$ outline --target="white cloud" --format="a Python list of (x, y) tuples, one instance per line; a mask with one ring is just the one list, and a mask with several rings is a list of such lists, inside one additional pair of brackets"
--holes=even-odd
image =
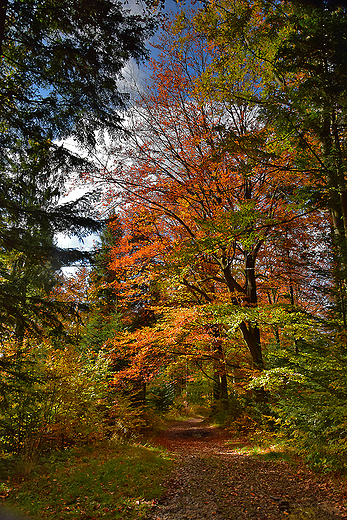
[(82, 240), (76, 236), (70, 237), (60, 233), (55, 236), (56, 238), (58, 247), (63, 248), (71, 248), (88, 251), (92, 250), (98, 241), (99, 236), (95, 233), (87, 236), (82, 239)]

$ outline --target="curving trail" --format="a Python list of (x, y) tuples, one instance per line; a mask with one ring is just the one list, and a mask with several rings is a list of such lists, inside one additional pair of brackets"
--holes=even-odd
[(326, 481), (316, 476), (306, 469), (293, 467), (282, 461), (265, 461), (243, 454), (229, 442), (226, 432), (210, 426), (206, 426), (198, 419), (190, 419), (183, 422), (172, 423), (168, 429), (155, 439), (155, 443), (165, 447), (177, 456), (179, 463), (169, 482), (166, 494), (153, 508), (148, 520), (277, 520), (288, 518), (294, 520), (330, 520), (347, 518), (347, 490), (339, 486), (338, 490)]

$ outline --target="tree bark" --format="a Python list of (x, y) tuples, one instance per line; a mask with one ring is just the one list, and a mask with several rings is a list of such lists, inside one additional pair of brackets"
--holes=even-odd
[(261, 370), (264, 368), (264, 364), (262, 354), (261, 344), (260, 337), (260, 331), (258, 326), (256, 325), (247, 324), (246, 322), (243, 322), (239, 325), (246, 343), (251, 355), (254, 369)]
[[(223, 269), (223, 273), (229, 289), (231, 293), (235, 293), (236, 291), (240, 294), (233, 299), (235, 305), (240, 305), (240, 298), (243, 298), (246, 306), (253, 307), (257, 307), (257, 292), (255, 270), (255, 266), (256, 258), (262, 242), (259, 242), (251, 253), (245, 253), (245, 273), (246, 277), (245, 288), (242, 288), (232, 277), (229, 266), (225, 266)], [(258, 325), (243, 321), (240, 325), (240, 329), (242, 333), (252, 358), (253, 367), (258, 370), (262, 370), (264, 366), (261, 347), (260, 332)]]
[(223, 347), (222, 341), (220, 337), (219, 325), (212, 326), (212, 331), (214, 338), (213, 342), (214, 370), (214, 380), (213, 391), (214, 401), (222, 401), (227, 404), (228, 400), (228, 386)]

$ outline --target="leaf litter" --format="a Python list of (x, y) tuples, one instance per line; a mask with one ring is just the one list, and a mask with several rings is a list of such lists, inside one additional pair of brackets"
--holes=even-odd
[(178, 460), (177, 466), (167, 483), (167, 491), (153, 507), (147, 520), (279, 520), (283, 519), (300, 520), (330, 520), (347, 518), (347, 490), (345, 485), (312, 472), (304, 466), (294, 466), (282, 460), (262, 460), (234, 447), (230, 442), (227, 432), (211, 426), (206, 426), (198, 419), (190, 419), (183, 422), (175, 422), (155, 439), (155, 443), (174, 453)]

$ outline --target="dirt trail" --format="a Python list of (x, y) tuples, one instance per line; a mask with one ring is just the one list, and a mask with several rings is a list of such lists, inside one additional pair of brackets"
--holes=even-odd
[(169, 429), (156, 438), (155, 442), (165, 447), (176, 455), (179, 461), (178, 467), (168, 483), (167, 493), (153, 509), (147, 520), (280, 520), (286, 518), (298, 520), (330, 520), (347, 518), (347, 489), (335, 489), (332, 485), (303, 468), (294, 468), (281, 461), (264, 461), (240, 453), (230, 442), (226, 433), (210, 426), (206, 426), (198, 419), (190, 419), (182, 423), (172, 423)]

